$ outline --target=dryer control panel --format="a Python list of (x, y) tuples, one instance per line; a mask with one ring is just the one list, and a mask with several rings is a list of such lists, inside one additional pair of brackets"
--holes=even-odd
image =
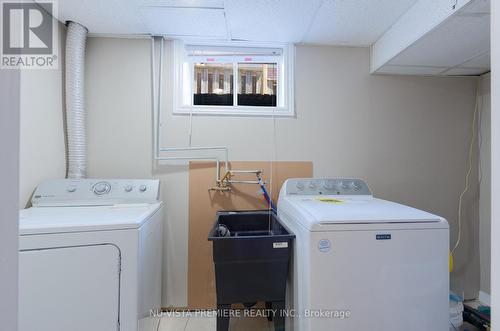
[(33, 206), (94, 206), (124, 204), (151, 203), (158, 202), (159, 194), (159, 180), (149, 179), (89, 179), (60, 179), (48, 180), (40, 184), (35, 191), (31, 201)]
[(372, 194), (366, 182), (360, 179), (352, 178), (295, 178), (289, 179), (284, 183), (282, 193), (289, 195), (372, 195)]

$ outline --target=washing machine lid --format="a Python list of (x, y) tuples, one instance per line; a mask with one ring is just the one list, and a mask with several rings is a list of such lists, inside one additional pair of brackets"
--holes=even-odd
[(330, 230), (328, 225), (336, 226), (344, 224), (377, 224), (398, 223), (402, 224), (413, 223), (437, 223), (445, 220), (440, 217), (432, 214), (415, 208), (384, 200), (375, 198), (371, 196), (345, 196), (333, 195), (329, 196), (323, 195), (319, 196), (301, 195), (297, 196), (287, 196), (281, 200), (278, 209), (282, 209), (287, 214), (296, 216), (295, 218), (304, 226), (312, 231), (321, 229), (326, 231)]
[(285, 181), (280, 192), (278, 206), (278, 214), (284, 214), (287, 219), (292, 219), (311, 231), (323, 231), (340, 230), (344, 224), (345, 229), (350, 229), (357, 224), (379, 225), (384, 228), (383, 224), (398, 224), (402, 227), (410, 228), (426, 226), (433, 227), (447, 227), (446, 220), (440, 217), (418, 209), (385, 200), (374, 198), (366, 182), (358, 178), (292, 178)]
[(141, 227), (147, 220), (161, 208), (162, 204), (161, 202), (150, 204), (121, 204), (109, 206), (87, 206), (65, 207), (33, 207), (26, 209), (20, 211), (19, 226), (20, 235), (47, 234), (77, 232), (116, 230), (133, 229)]

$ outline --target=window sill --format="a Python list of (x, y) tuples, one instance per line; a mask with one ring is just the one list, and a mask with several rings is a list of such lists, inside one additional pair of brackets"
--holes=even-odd
[(178, 107), (173, 111), (173, 115), (189, 115), (222, 116), (247, 117), (279, 117), (292, 118), (296, 116), (293, 110), (286, 108), (253, 107), (223, 107), (213, 106), (201, 107)]

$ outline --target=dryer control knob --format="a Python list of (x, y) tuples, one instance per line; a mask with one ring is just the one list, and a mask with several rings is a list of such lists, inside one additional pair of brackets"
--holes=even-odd
[(67, 192), (68, 192), (72, 193), (76, 191), (78, 189), (74, 186), (70, 186), (67, 188)]
[(349, 189), (349, 187), (346, 183), (342, 182), (339, 182), (338, 185), (338, 189), (341, 190), (345, 190)]
[(92, 190), (95, 194), (100, 195), (106, 194), (110, 192), (111, 188), (111, 185), (107, 182), (98, 182), (93, 186)]
[(124, 188), (125, 191), (127, 192), (131, 192), (133, 188), (132, 185), (126, 185)]
[(360, 184), (353, 181), (350, 185), (350, 186), (353, 190), (358, 191), (361, 189), (361, 186), (359, 185)]
[(322, 187), (326, 190), (333, 190), (334, 186), (333, 186), (332, 182), (327, 180), (328, 181), (324, 181)]
[(139, 189), (141, 192), (145, 192), (147, 190), (147, 186), (145, 185), (141, 185), (139, 188)]
[(302, 191), (304, 189), (304, 185), (303, 182), (297, 182), (296, 186), (298, 190)]
[(308, 189), (314, 190), (318, 187), (317, 186), (315, 182), (311, 181), (308, 186), (310, 188)]

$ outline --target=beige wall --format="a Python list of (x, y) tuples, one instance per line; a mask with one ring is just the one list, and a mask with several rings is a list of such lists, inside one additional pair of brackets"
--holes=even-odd
[(491, 262), (491, 87), (491, 78), (489, 73), (481, 77), (480, 101), (479, 105), (480, 113), (479, 131), (480, 153), (480, 189), (479, 212), (480, 223), (479, 230), (480, 260), (481, 273), (480, 284), (480, 291), (489, 296), (491, 288), (490, 282)]
[(65, 147), (63, 124), (63, 108), (64, 102), (63, 98), (64, 84), (64, 53), (65, 25), (59, 24), (60, 35), (59, 40), (60, 58), (58, 70), (21, 70), (21, 107), (20, 114), (21, 118), (20, 127), (20, 182), (19, 199), (20, 207), (23, 208), (28, 204), (34, 189), (43, 180), (53, 178), (64, 178), (66, 174)]
[[(353, 176), (365, 178), (377, 196), (408, 204), (443, 216), (450, 221), (452, 240), (456, 235), (456, 225), (458, 197), (464, 184), (470, 128), (474, 106), (475, 78), (457, 78), (378, 76), (369, 76), (369, 50), (364, 48), (315, 47), (298, 46), (296, 57), (296, 119), (276, 119), (277, 137), (276, 156), (272, 147), (272, 120), (261, 118), (223, 117), (194, 117), (193, 122), (193, 145), (228, 145), (231, 160), (313, 160), (315, 176)], [(95, 177), (153, 177), (162, 179), (162, 197), (166, 202), (165, 252), (163, 305), (186, 306), (187, 238), (188, 221), (187, 200), (188, 175), (185, 164), (153, 164), (151, 141), (150, 40), (136, 39), (89, 38), (87, 55), (87, 96), (89, 128), (89, 175)], [(464, 289), (468, 297), (476, 296), (479, 284), (478, 213), (478, 182), (474, 177), (471, 191), (464, 200), (464, 237), (457, 254), (452, 286), (457, 289)], [(171, 115), (171, 69), (167, 62), (163, 116), (164, 145), (177, 146), (187, 144), (188, 117)], [(170, 61), (170, 44), (165, 52)]]

